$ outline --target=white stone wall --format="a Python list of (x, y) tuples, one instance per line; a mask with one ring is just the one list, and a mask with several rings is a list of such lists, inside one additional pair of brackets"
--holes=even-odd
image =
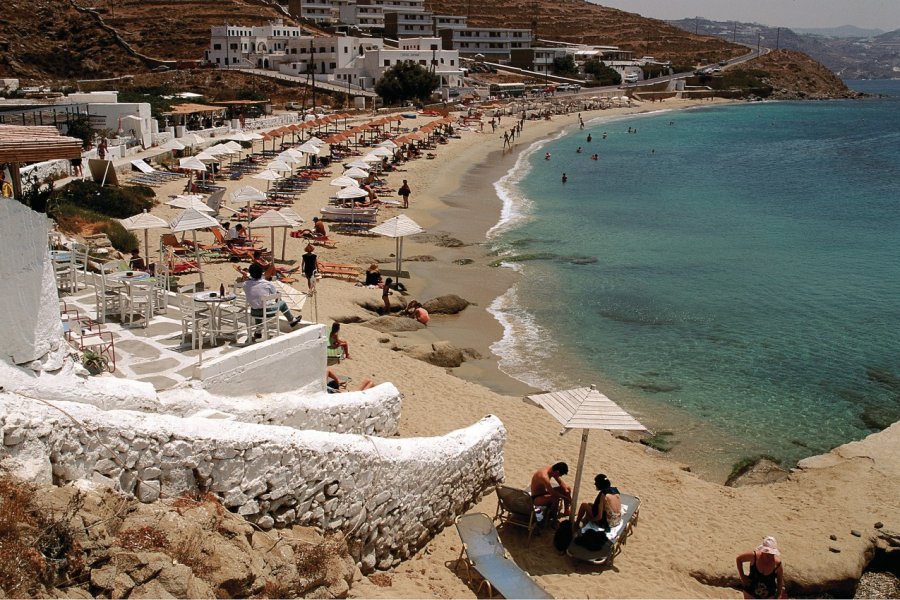
[(204, 418), (286, 426), (291, 428), (365, 435), (392, 436), (398, 433), (403, 396), (392, 383), (383, 383), (368, 390), (327, 395), (324, 391), (303, 393), (296, 391), (258, 396), (254, 394), (244, 397), (222, 396), (192, 387), (175, 388), (158, 394), (150, 383), (106, 377), (80, 377), (74, 374), (71, 362), (60, 374), (38, 373), (8, 365), (0, 361), (0, 381), (6, 391), (31, 398), (89, 404), (103, 410), (128, 410), (188, 417), (195, 416)]
[(252, 396), (258, 393), (303, 392), (323, 391), (326, 366), (326, 327), (322, 325), (311, 325), (271, 339), (241, 348), (195, 367), (193, 377), (201, 381), (204, 388), (213, 393), (225, 396)]
[(0, 301), (0, 360), (18, 364), (25, 364), (34, 369), (59, 369), (66, 351), (62, 336), (62, 325), (59, 315), (58, 298), (53, 271), (48, 252), (48, 222), (46, 215), (35, 212), (17, 201), (2, 201), (0, 205), (0, 239), (3, 249), (0, 253), (0, 278), (3, 288)]
[(436, 438), (394, 439), (295, 430), (289, 428), (121, 411), (105, 411), (83, 404), (56, 402), (53, 406), (6, 392), (0, 392), (0, 431), (3, 437), (0, 459), (8, 466), (43, 466), (58, 484), (85, 479), (133, 493), (144, 502), (173, 497), (199, 487), (221, 496), (225, 505), (263, 528), (294, 523), (317, 526), (325, 530), (340, 530), (361, 545), (360, 566), (364, 571), (391, 567), (424, 545), (437, 532), (447, 526), (503, 478), (502, 450), (507, 432), (497, 417), (487, 417), (470, 427)]

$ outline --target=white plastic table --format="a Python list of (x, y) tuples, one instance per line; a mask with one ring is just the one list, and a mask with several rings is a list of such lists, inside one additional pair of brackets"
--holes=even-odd
[(209, 304), (210, 310), (210, 321), (211, 335), (214, 341), (218, 337), (219, 327), (219, 309), (221, 304), (235, 300), (237, 296), (233, 293), (227, 293), (223, 296), (214, 291), (198, 292), (193, 294), (193, 301)]

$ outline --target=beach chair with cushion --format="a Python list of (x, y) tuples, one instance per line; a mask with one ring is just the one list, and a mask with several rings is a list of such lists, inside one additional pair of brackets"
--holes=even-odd
[(361, 275), (362, 271), (357, 265), (346, 263), (330, 263), (320, 261), (317, 272), (324, 277), (335, 277), (349, 279), (357, 279)]
[(615, 556), (619, 554), (638, 519), (641, 501), (639, 497), (622, 493), (620, 497), (622, 506), (622, 522), (607, 533), (607, 542), (599, 550), (591, 550), (575, 543), (575, 537), (566, 552), (570, 557), (597, 565), (611, 565)]
[(501, 485), (496, 488), (498, 503), (494, 519), (502, 525), (512, 525), (525, 528), (528, 532), (529, 543), (534, 530), (538, 525), (531, 497), (525, 490), (505, 485)]
[(482, 578), (476, 590), (477, 595), (485, 586), (491, 598), (496, 593), (506, 598), (553, 598), (534, 581), (528, 573), (515, 564), (504, 548), (490, 517), (482, 513), (463, 515), (457, 519), (456, 525), (462, 544), (462, 550), (455, 566), (457, 570), (461, 563), (465, 568), (467, 582), (471, 586), (475, 573)]

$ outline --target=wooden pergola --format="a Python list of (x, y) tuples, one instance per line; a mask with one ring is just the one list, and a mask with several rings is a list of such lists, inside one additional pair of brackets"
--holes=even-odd
[(11, 184), (15, 198), (22, 198), (20, 166), (51, 160), (64, 159), (81, 159), (83, 140), (74, 137), (62, 136), (54, 126), (28, 126), (0, 125), (0, 170), (8, 167), (12, 179)]

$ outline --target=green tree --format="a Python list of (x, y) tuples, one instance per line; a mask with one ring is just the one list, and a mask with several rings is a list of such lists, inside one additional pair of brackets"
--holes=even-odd
[(411, 61), (403, 61), (386, 70), (375, 86), (375, 90), (384, 100), (386, 104), (391, 104), (403, 102), (414, 99), (424, 102), (428, 100), (432, 93), (440, 84), (440, 77), (422, 66)]
[(85, 115), (80, 115), (73, 118), (69, 123), (66, 135), (77, 138), (82, 140), (83, 143), (82, 148), (87, 148), (93, 139), (94, 131), (90, 124), (89, 118)]
[(552, 68), (553, 74), (556, 75), (566, 77), (577, 77), (579, 73), (573, 56), (569, 54), (564, 55), (566, 56), (554, 58)]
[(619, 85), (621, 82), (621, 75), (614, 69), (607, 66), (604, 62), (593, 59), (584, 63), (584, 72), (593, 76), (596, 82), (600, 85)]

